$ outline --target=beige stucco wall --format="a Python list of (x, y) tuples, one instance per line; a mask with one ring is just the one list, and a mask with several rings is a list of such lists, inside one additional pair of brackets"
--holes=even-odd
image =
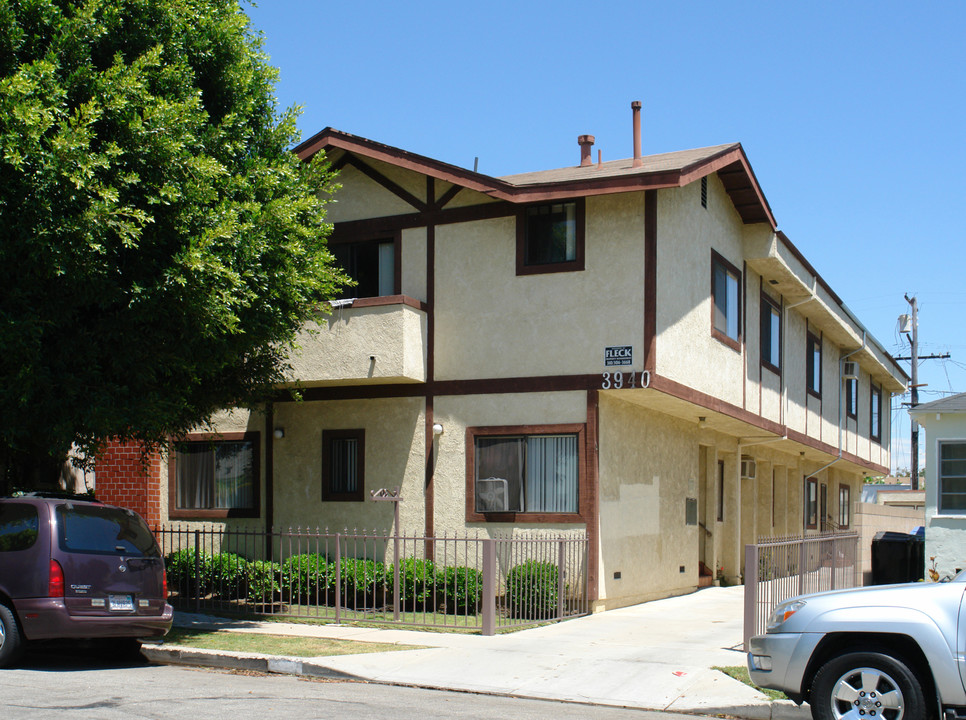
[(957, 441), (966, 442), (966, 413), (945, 413), (938, 418), (933, 414), (915, 414), (925, 432), (920, 434), (920, 442), (925, 448), (925, 485), (926, 495), (925, 518), (926, 538), (925, 553), (927, 570), (931, 565), (930, 558), (935, 558), (936, 568), (941, 577), (954, 574), (957, 569), (966, 569), (966, 514), (939, 513), (938, 460), (938, 449), (940, 441)]
[(643, 196), (642, 192), (586, 199), (586, 269), (582, 272), (566, 272), (517, 276), (516, 271), (516, 221), (514, 217), (441, 226), (436, 229), (436, 377), (441, 380), (579, 374), (604, 370), (604, 347), (618, 345), (633, 345), (636, 370), (643, 370), (643, 301), (644, 295)]
[(579, 392), (553, 392), (555, 393), (489, 394), (461, 396), (441, 396), (434, 399), (434, 422), (442, 425), (444, 433), (437, 437), (434, 452), (434, 516), (437, 533), (463, 532), (466, 528), (486, 534), (495, 532), (506, 533), (513, 529), (537, 528), (555, 532), (575, 528), (573, 524), (541, 524), (537, 525), (494, 523), (466, 523), (466, 428), (473, 427), (562, 424), (582, 424), (586, 422), (586, 394)]
[(657, 286), (657, 372), (662, 375), (738, 406), (743, 405), (743, 354), (711, 336), (712, 309), (710, 291), (712, 249), (741, 271), (743, 266), (742, 223), (717, 176), (709, 176), (707, 210), (700, 204), (700, 183), (696, 182), (677, 190), (660, 190), (658, 195)]
[(697, 498), (701, 490), (697, 439), (694, 426), (647, 410), (603, 393), (600, 404), (600, 601), (606, 608), (689, 591), (696, 587), (698, 575), (698, 525), (685, 525), (686, 497)]
[(309, 323), (299, 335), (296, 348), (290, 355), (291, 370), (286, 375), (290, 382), (298, 381), (305, 385), (324, 383), (328, 384), (406, 382), (426, 382), (427, 320), (425, 312), (404, 304), (358, 308), (348, 307), (336, 308), (319, 324)]
[[(275, 426), (285, 428), (285, 437), (275, 441), (275, 527), (318, 527), (339, 531), (347, 529), (391, 530), (393, 513), (392, 503), (371, 501), (370, 490), (400, 488), (403, 500), (400, 506), (401, 529), (407, 533), (423, 533), (424, 426), (424, 402), (420, 397), (379, 399), (275, 403)], [(365, 429), (365, 499), (361, 502), (321, 502), (322, 431), (337, 429)]]
[[(335, 193), (326, 207), (326, 219), (333, 223), (416, 212), (415, 208), (383, 187), (351, 165), (347, 165), (338, 173), (337, 182), (342, 186)], [(422, 199), (425, 195), (425, 180), (423, 176), (409, 171), (404, 171), (373, 160), (365, 161), (399, 184), (416, 197)]]

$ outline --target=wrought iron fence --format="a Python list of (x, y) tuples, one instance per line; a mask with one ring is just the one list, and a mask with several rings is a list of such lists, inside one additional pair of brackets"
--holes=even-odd
[(471, 630), (492, 634), (501, 629), (559, 620), (588, 613), (588, 540), (583, 532), (550, 537), (541, 535), (423, 537), (361, 531), (335, 532), (298, 529), (273, 532), (255, 529), (176, 525), (154, 529), (166, 558), (171, 603), (187, 611), (322, 619), (337, 622), (362, 621)]
[(744, 638), (746, 650), (751, 636), (765, 632), (767, 620), (773, 609), (782, 602), (797, 595), (822, 591), (857, 587), (860, 583), (858, 548), (859, 535), (855, 532), (834, 532), (808, 536), (781, 537), (760, 539), (757, 545), (746, 545), (745, 555)]

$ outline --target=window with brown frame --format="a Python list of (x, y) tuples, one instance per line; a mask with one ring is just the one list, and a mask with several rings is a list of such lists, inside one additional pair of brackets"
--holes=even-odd
[(816, 397), (821, 398), (822, 388), (822, 340), (817, 336), (808, 332), (807, 337), (806, 364), (806, 384), (807, 392)]
[(521, 208), (517, 214), (517, 231), (516, 274), (521, 275), (584, 270), (585, 223), (583, 198), (570, 201), (532, 205)]
[(849, 529), (851, 517), (851, 491), (850, 486), (844, 484), (840, 484), (839, 489), (839, 517), (838, 522), (840, 529)]
[(481, 427), (467, 429), (467, 520), (576, 522), (583, 520), (583, 451), (584, 425), (548, 425), (543, 426)]
[(712, 250), (711, 268), (712, 333), (714, 337), (736, 350), (740, 350), (741, 330), (741, 305), (740, 298), (741, 274), (739, 270), (716, 252)]
[(805, 478), (805, 501), (804, 505), (805, 525), (806, 529), (816, 529), (818, 525), (818, 482), (816, 478)]
[(392, 237), (347, 242), (329, 242), (328, 246), (337, 263), (357, 284), (351, 287), (344, 287), (339, 294), (339, 299), (381, 297), (398, 294), (397, 281), (398, 245)]
[(169, 459), (169, 518), (202, 518), (259, 517), (259, 457), (260, 435), (257, 431), (244, 433), (191, 434), (184, 440), (173, 443)]
[(761, 297), (760, 320), (760, 354), (762, 366), (776, 373), (781, 373), (781, 311), (778, 305), (768, 296), (762, 293)]
[(846, 415), (850, 418), (857, 419), (858, 394), (858, 380), (854, 378), (847, 378), (845, 387)]
[(881, 444), (882, 430), (882, 394), (881, 387), (872, 382), (870, 396), (870, 438)]
[(364, 501), (365, 470), (365, 431), (360, 428), (350, 430), (324, 430), (322, 434), (322, 488), (321, 497), (323, 501)]

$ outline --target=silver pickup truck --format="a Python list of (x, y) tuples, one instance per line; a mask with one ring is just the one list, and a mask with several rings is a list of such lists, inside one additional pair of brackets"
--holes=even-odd
[(949, 582), (878, 586), (801, 596), (780, 604), (770, 617), (765, 634), (751, 638), (747, 661), (752, 681), (761, 687), (781, 690), (797, 703), (809, 702), (813, 720), (917, 720), (966, 718), (966, 663), (966, 605), (966, 571)]

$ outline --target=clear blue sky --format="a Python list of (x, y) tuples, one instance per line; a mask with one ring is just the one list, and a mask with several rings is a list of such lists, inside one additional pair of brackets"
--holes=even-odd
[[(920, 354), (952, 353), (951, 361), (925, 360), (920, 365), (920, 403), (966, 390), (966, 234), (964, 230), (966, 145), (966, 2), (819, 2), (811, 3), (606, 1), (599, 2), (410, 2), (263, 0), (259, 7), (244, 6), (280, 74), (278, 97), (281, 106), (300, 105), (303, 139), (328, 126), (471, 169), (477, 156), (480, 171), (494, 176), (577, 164), (579, 134), (593, 134), (605, 160), (631, 156), (630, 101), (643, 101), (643, 152), (656, 153), (738, 141), (743, 145), (780, 226), (887, 351), (908, 356), (909, 344), (897, 331), (896, 318), (910, 309), (902, 295), (918, 296)], [(893, 416), (893, 467), (908, 467), (909, 417), (898, 409)], [(910, 398), (893, 397), (894, 409)]]

